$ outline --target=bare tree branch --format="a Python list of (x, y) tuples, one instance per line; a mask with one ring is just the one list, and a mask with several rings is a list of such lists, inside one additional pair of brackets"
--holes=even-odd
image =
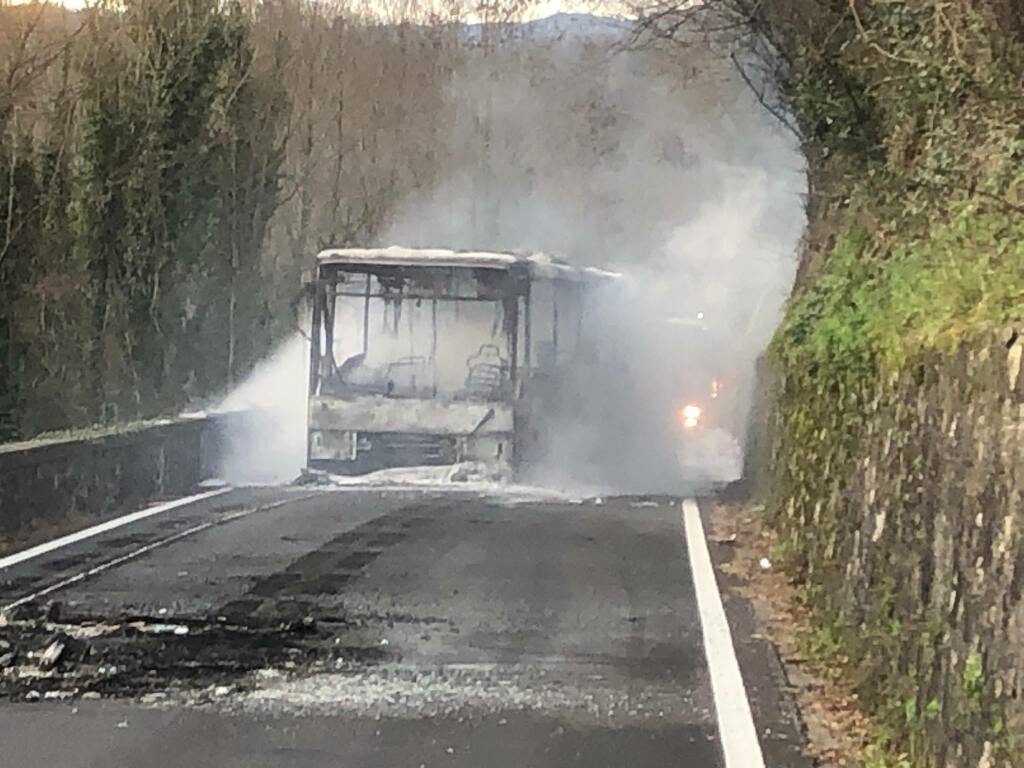
[(798, 128), (781, 109), (769, 103), (764, 90), (759, 91), (734, 52), (730, 56), (737, 71), (762, 107), (796, 137), (799, 141), (803, 142), (803, 137)]

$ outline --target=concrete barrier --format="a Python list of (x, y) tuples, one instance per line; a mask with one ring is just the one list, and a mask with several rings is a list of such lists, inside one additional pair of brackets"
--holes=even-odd
[(147, 422), (119, 428), (12, 444), (0, 445), (0, 535), (11, 544), (30, 538), (33, 531), (64, 526), (72, 521), (93, 524), (137, 508), (155, 500), (187, 495), (203, 480), (217, 473), (225, 440), (226, 424), (232, 417), (211, 417), (201, 416)]

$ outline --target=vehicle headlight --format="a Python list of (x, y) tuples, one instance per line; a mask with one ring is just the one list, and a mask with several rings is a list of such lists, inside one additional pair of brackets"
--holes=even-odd
[(698, 406), (694, 404), (688, 404), (681, 409), (680, 414), (679, 413), (683, 428), (691, 429), (697, 427), (703, 410)]

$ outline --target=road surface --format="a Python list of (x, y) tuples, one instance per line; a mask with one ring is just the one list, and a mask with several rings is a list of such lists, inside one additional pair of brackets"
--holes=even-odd
[[(725, 702), (716, 666), (736, 664), (730, 648), (709, 647), (717, 662), (709, 666), (702, 626), (708, 624), (708, 583), (695, 582), (688, 541), (679, 499), (635, 498), (575, 500), (503, 493), (404, 490), (267, 488), (232, 490), (44, 551), (0, 570), (0, 605), (8, 608), (0, 639), (14, 656), (0, 682), (0, 764), (14, 766), (275, 766), (464, 766), (508, 768), (575, 766), (747, 768), (799, 764), (799, 734), (770, 658), (756, 642), (740, 601), (727, 599), (747, 690)], [(755, 743), (743, 742), (733, 723), (737, 705), (756, 719)]]

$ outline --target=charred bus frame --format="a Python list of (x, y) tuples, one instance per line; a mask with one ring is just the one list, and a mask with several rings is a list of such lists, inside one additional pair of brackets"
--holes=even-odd
[[(584, 343), (586, 306), (594, 289), (616, 275), (598, 269), (580, 269), (546, 255), (393, 248), (372, 249), (327, 249), (318, 255), (313, 286), (307, 457), (309, 469), (345, 474), (360, 474), (382, 468), (477, 461), (514, 467), (530, 448), (531, 420), (543, 417), (544, 402), (557, 383), (559, 367), (570, 364)], [(374, 360), (375, 345), (387, 347), (408, 346), (409, 354)], [(464, 346), (454, 349), (452, 337)]]

